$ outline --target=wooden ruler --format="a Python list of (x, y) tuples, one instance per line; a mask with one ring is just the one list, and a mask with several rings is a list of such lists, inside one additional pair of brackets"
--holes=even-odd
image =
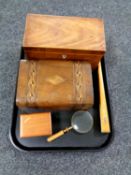
[(101, 132), (104, 133), (110, 133), (111, 129), (110, 128), (109, 116), (108, 111), (106, 98), (104, 84), (102, 71), (101, 64), (99, 61), (98, 68), (98, 72), (99, 88), (99, 99), (100, 99), (99, 103), (100, 107), (99, 105), (100, 114), (100, 118)]

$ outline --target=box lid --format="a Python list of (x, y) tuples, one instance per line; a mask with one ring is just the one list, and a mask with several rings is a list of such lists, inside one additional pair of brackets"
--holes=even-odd
[(20, 64), (17, 89), (16, 100), (16, 105), (19, 107), (28, 107), (50, 109), (48, 110), (56, 109), (54, 110), (61, 109), (87, 109), (93, 106), (94, 100), (93, 83), (92, 78), (91, 65), (87, 62), (70, 61), (46, 60), (20, 60)]
[(28, 14), (26, 19), (25, 34), (24, 32), (23, 47), (26, 48), (37, 48), (50, 49), (54, 50), (59, 49), (87, 51), (90, 53), (104, 53), (106, 48), (105, 45), (105, 41), (104, 26), (103, 21), (102, 19), (94, 18), (73, 17), (63, 16), (52, 16), (48, 15), (32, 14)]

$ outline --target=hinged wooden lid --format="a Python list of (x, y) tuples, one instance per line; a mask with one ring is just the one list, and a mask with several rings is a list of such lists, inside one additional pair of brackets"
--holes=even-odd
[[(92, 59), (97, 59), (97, 64), (100, 59), (103, 55), (106, 49), (105, 42), (105, 37), (103, 20), (96, 18), (69, 17), (67, 16), (54, 16), (46, 15), (32, 14), (28, 14), (26, 19), (25, 34), (24, 32), (23, 46), (28, 57), (32, 59), (36, 59), (51, 58), (62, 59), (66, 58), (62, 55), (66, 55), (69, 59), (77, 59), (84, 60), (88, 60), (90, 56), (91, 58)], [(94, 56), (93, 57), (90, 55), (94, 54)], [(96, 58), (94, 57), (97, 56)]]
[(17, 107), (34, 107), (48, 109), (52, 110), (53, 109), (87, 109), (93, 106), (94, 100), (93, 85), (92, 78), (91, 65), (87, 62), (72, 61), (68, 61), (48, 60), (21, 60), (20, 64), (17, 89), (16, 101)]

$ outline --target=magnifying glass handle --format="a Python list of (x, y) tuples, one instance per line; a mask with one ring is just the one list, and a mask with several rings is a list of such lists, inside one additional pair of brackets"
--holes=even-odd
[(47, 142), (50, 142), (60, 137), (66, 133), (67, 132), (71, 130), (72, 129), (72, 125), (71, 127), (65, 128), (65, 129), (58, 132), (54, 134), (47, 138)]

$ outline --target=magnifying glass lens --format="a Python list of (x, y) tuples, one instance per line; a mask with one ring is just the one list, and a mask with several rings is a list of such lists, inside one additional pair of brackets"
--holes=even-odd
[(80, 133), (86, 133), (90, 131), (93, 125), (93, 119), (90, 113), (88, 112), (83, 111), (79, 111), (73, 114), (75, 115), (72, 116), (72, 120), (71, 123), (74, 130)]

